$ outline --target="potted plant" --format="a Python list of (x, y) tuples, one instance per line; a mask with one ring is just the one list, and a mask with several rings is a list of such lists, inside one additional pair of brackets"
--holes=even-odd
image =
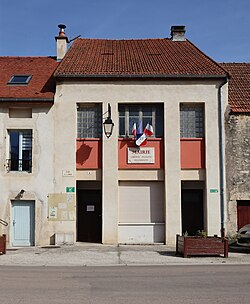
[(182, 254), (184, 258), (191, 256), (198, 256), (219, 255), (223, 255), (226, 259), (228, 256), (228, 239), (226, 238), (218, 237), (217, 235), (211, 236), (207, 236), (207, 233), (204, 231), (198, 231), (196, 236), (188, 236), (187, 233), (184, 236), (176, 235), (176, 254)]

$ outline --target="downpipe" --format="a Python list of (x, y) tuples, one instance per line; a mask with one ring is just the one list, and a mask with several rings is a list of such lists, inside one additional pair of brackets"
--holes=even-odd
[(225, 237), (225, 215), (224, 211), (225, 203), (225, 191), (224, 187), (225, 179), (224, 180), (225, 174), (225, 169), (224, 148), (224, 138), (223, 125), (224, 121), (223, 117), (224, 117), (222, 109), (223, 109), (222, 94), (222, 88), (227, 82), (227, 80), (226, 80), (220, 84), (218, 88), (218, 112), (219, 138), (219, 167), (220, 187), (220, 206), (221, 226), (221, 237)]

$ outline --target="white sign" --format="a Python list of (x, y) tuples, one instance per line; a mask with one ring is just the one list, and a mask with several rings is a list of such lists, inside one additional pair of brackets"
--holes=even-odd
[(153, 147), (128, 147), (128, 163), (131, 164), (151, 164), (155, 163), (155, 151)]
[(93, 205), (87, 205), (87, 211), (90, 212), (94, 212), (95, 210), (95, 206)]
[(74, 176), (73, 170), (63, 170), (62, 172), (62, 176), (65, 177), (70, 177)]

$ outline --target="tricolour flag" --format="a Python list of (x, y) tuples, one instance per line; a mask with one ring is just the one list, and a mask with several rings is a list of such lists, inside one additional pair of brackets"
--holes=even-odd
[(138, 134), (136, 137), (136, 142), (135, 142), (137, 146), (142, 146), (146, 145), (147, 141), (147, 137), (146, 137), (145, 133), (141, 133), (143, 134)]
[(137, 134), (136, 123), (134, 123), (132, 129), (132, 134), (136, 137)]
[(145, 133), (147, 137), (149, 137), (153, 135), (153, 129), (152, 125), (151, 125), (148, 123), (145, 128), (144, 131), (144, 135)]

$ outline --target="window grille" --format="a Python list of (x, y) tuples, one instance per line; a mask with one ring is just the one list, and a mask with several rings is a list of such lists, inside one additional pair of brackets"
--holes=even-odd
[(141, 123), (142, 132), (148, 123), (152, 125), (154, 132), (153, 137), (163, 137), (163, 106), (158, 104), (154, 105), (148, 104), (143, 105), (119, 105), (119, 135), (122, 137), (133, 137), (132, 130), (135, 122), (138, 129)]
[(180, 109), (180, 137), (183, 138), (203, 138), (204, 136), (204, 109), (202, 105), (187, 105), (181, 104)]
[(77, 137), (80, 138), (98, 138), (102, 137), (102, 118), (101, 105), (83, 106), (82, 105), (78, 107), (77, 112)]

